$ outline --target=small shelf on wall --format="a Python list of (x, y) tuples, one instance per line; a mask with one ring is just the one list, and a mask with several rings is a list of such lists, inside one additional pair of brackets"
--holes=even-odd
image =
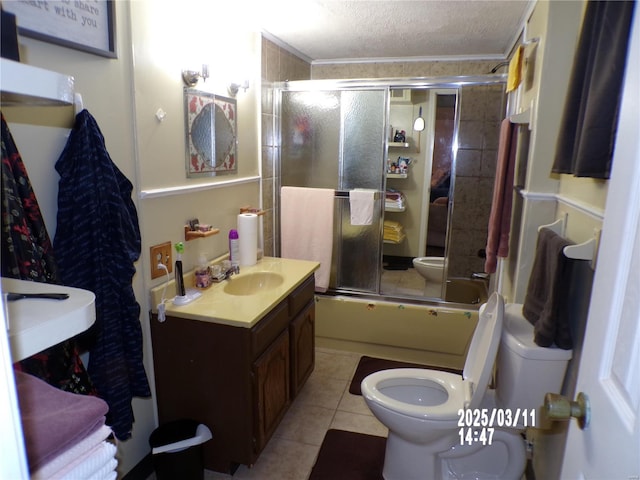
[(185, 228), (185, 241), (189, 241), (198, 238), (203, 238), (218, 234), (220, 230), (216, 228), (212, 228), (212, 229), (207, 231), (191, 230), (189, 226), (185, 224), (184, 230)]
[(49, 299), (33, 299), (27, 298), (15, 301), (10, 301), (5, 304), (7, 319), (7, 331), (11, 348), (12, 361), (16, 362), (24, 359), (85, 331), (94, 324), (96, 318), (95, 307), (95, 295), (91, 291), (70, 287), (16, 279), (2, 278), (2, 291), (30, 294), (65, 293), (69, 295), (65, 300)]
[(246, 213), (255, 214), (259, 216), (263, 216), (266, 212), (263, 210), (254, 208), (247, 206), (246, 207), (242, 207), (240, 208), (240, 212), (241, 214)]
[(397, 148), (407, 148), (409, 147), (409, 143), (407, 142), (388, 142), (388, 146), (390, 147)]
[(520, 113), (512, 115), (509, 117), (511, 122), (517, 124), (529, 124), (531, 120), (531, 109), (528, 109)]
[(26, 104), (34, 106), (61, 106), (74, 104), (74, 77), (14, 61), (2, 58), (0, 64), (2, 90), (1, 99), (3, 105), (22, 105)]

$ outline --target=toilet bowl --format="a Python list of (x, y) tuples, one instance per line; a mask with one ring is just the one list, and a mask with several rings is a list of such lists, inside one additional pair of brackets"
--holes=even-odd
[(445, 257), (415, 257), (412, 262), (414, 267), (422, 277), (431, 282), (442, 282), (443, 278), (444, 265)]
[[(554, 368), (563, 374), (572, 352), (555, 349), (544, 349), (533, 344), (533, 326), (521, 315), (521, 306), (505, 306), (501, 296), (495, 292), (479, 310), (479, 320), (470, 345), (462, 376), (447, 372), (416, 368), (387, 370), (371, 374), (362, 381), (361, 388), (366, 403), (372, 412), (389, 430), (386, 446), (383, 474), (384, 480), (452, 479), (470, 478), (479, 479), (520, 479), (526, 466), (525, 443), (521, 435), (522, 425), (502, 428), (492, 424), (491, 430), (472, 427), (460, 422), (465, 411), (520, 409), (532, 409), (541, 403), (546, 391), (560, 391), (562, 379), (553, 378), (552, 384), (540, 377), (541, 368)], [(499, 348), (498, 377), (506, 386), (501, 392), (487, 389)], [(540, 366), (544, 363), (553, 362), (551, 366)], [(531, 341), (526, 341), (525, 335), (531, 335)]]

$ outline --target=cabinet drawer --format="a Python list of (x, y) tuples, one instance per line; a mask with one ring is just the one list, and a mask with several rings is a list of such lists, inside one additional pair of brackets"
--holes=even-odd
[(289, 304), (289, 314), (292, 318), (299, 312), (313, 299), (315, 290), (315, 280), (312, 274), (306, 281), (290, 294), (288, 298)]
[(289, 321), (288, 304), (286, 300), (278, 305), (252, 328), (251, 343), (251, 350), (252, 358), (256, 358), (277, 338), (280, 333), (288, 327)]

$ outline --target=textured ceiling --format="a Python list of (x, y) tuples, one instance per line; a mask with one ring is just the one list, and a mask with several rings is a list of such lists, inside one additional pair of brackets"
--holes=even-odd
[(260, 25), (269, 35), (286, 44), (316, 63), (343, 61), (387, 60), (411, 57), (416, 59), (461, 57), (472, 58), (504, 58), (510, 51), (530, 10), (532, 2), (528, 0), (472, 0), (464, 1), (452, 0), (404, 1), (398, 0), (376, 1), (273, 0), (261, 2), (265, 10), (260, 12)]

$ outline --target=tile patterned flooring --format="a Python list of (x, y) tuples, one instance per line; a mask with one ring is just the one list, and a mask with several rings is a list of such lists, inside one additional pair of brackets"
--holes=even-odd
[(437, 298), (441, 296), (441, 283), (437, 283), (427, 282), (413, 267), (406, 270), (382, 270), (381, 281), (381, 289), (384, 295), (405, 295), (431, 297)]
[(356, 353), (320, 348), (316, 348), (316, 367), (301, 392), (289, 409), (278, 428), (255, 464), (250, 468), (241, 465), (233, 476), (205, 470), (205, 480), (237, 479), (282, 480), (306, 480), (311, 472), (324, 437), (327, 430), (332, 428), (381, 436), (387, 436), (387, 429), (372, 415), (361, 396), (352, 395), (347, 391), (361, 355)]

